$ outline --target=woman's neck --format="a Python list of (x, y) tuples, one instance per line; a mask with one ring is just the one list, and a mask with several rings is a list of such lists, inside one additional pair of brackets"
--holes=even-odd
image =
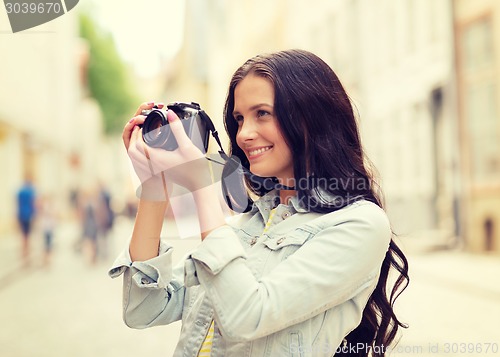
[(279, 191), (280, 201), (282, 203), (288, 205), (290, 198), (296, 196), (297, 192), (296, 190), (281, 190)]

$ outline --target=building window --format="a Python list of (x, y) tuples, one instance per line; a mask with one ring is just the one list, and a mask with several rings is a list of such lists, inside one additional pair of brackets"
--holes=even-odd
[(495, 82), (496, 72), (494, 57), (492, 26), (491, 17), (483, 17), (463, 27), (459, 38), (461, 50), (460, 70), (461, 74), (464, 111), (464, 131), (467, 136), (470, 173), (474, 183), (485, 184), (497, 181), (500, 177), (500, 128), (499, 111), (497, 105), (498, 90)]
[(493, 51), (492, 28), (491, 22), (489, 18), (485, 18), (471, 24), (464, 29), (462, 39), (462, 44), (464, 64), (464, 71), (470, 75), (487, 68), (493, 64)]
[(415, 49), (415, 15), (416, 17), (415, 10), (416, 8), (414, 0), (407, 0), (406, 5), (406, 47), (407, 53), (413, 53)]
[(500, 140), (497, 116), (495, 105), (496, 88), (495, 84), (492, 80), (469, 85), (466, 92), (466, 103), (467, 108), (466, 113), (470, 143), (471, 164), (472, 176), (479, 181), (489, 181), (499, 177), (500, 171)]

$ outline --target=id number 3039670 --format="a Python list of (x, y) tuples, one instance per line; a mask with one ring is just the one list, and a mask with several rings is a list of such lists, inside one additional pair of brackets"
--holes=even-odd
[(27, 13), (36, 14), (46, 14), (53, 13), (58, 14), (64, 11), (60, 3), (56, 2), (55, 3), (51, 2), (31, 3), (12, 3), (6, 2), (5, 7), (8, 14), (14, 13), (15, 14), (29, 14)]
[(457, 353), (464, 354), (462, 353), (473, 354), (478, 354), (493, 353), (495, 354), (499, 352), (499, 347), (498, 343), (444, 343), (443, 348), (443, 353)]

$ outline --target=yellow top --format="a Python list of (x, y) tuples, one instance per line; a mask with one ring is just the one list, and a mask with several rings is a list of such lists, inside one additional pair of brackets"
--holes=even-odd
[(276, 211), (276, 208), (273, 208), (270, 212), (269, 217), (265, 226), (263, 233), (267, 232), (271, 225), (272, 219)]
[(202, 345), (198, 354), (198, 357), (210, 357), (211, 355), (211, 351), (214, 333), (214, 320), (212, 320), (211, 324), (204, 341)]

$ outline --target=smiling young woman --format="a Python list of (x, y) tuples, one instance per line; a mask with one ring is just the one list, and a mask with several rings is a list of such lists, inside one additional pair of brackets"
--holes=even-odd
[[(160, 240), (162, 221), (167, 204), (141, 200), (130, 244), (116, 261), (109, 274), (114, 277), (124, 273), (124, 318), (128, 326), (142, 328), (169, 323), (181, 319), (183, 324), (175, 356), (328, 356), (337, 355), (384, 356), (402, 324), (393, 310), (394, 301), (408, 283), (408, 264), (404, 254), (395, 243), (387, 216), (383, 209), (379, 191), (366, 163), (352, 106), (338, 78), (328, 65), (312, 53), (300, 50), (289, 50), (253, 57), (236, 70), (231, 80), (225, 106), (224, 122), (230, 141), (230, 151), (244, 167), (257, 176), (275, 176), (284, 189), (257, 187), (256, 181), (246, 180), (246, 187), (259, 197), (246, 212), (225, 222), (216, 193), (211, 186), (194, 191), (202, 240), (197, 248), (173, 269), (172, 264), (172, 248)], [(180, 147), (173, 152), (148, 147), (146, 157), (137, 125), (144, 120), (140, 115), (126, 125), (123, 136), (126, 147), (139, 178), (152, 166), (170, 170), (177, 163), (200, 159), (200, 151), (190, 142), (176, 116), (170, 113), (169, 122)], [(193, 171), (175, 176), (176, 184), (195, 188)], [(388, 276), (392, 269), (398, 274), (395, 284), (389, 285)], [(151, 108), (154, 103), (145, 103), (138, 110)]]

